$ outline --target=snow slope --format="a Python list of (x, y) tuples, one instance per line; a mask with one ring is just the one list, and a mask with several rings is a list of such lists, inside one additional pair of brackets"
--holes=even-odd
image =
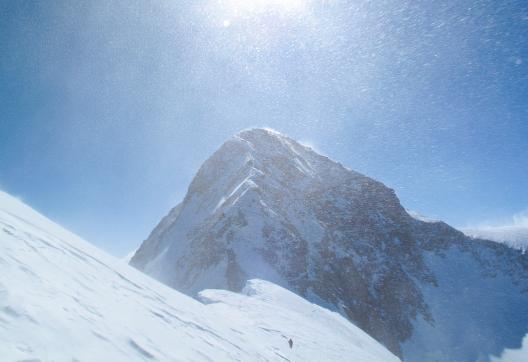
[[(244, 296), (222, 291), (204, 291), (202, 295), (208, 304), (201, 303), (161, 284), (118, 260), (100, 251), (52, 222), (11, 196), (0, 191), (0, 361), (247, 361), (317, 361), (344, 360), (367, 361), (398, 361), (395, 357), (366, 334), (340, 316), (313, 305), (299, 297), (270, 283), (256, 280), (249, 283)], [(286, 338), (294, 338), (294, 349), (289, 349)]]
[[(268, 340), (277, 346), (286, 346), (285, 342), (290, 338), (294, 341), (294, 350), (286, 348), (277, 349), (277, 354), (289, 360), (294, 359), (293, 352), (298, 350), (303, 352), (301, 360), (328, 361), (341, 361), (348, 360), (360, 362), (368, 362), (372, 360), (372, 356), (386, 356), (388, 362), (396, 358), (387, 355), (386, 349), (372, 338), (357, 338), (364, 333), (338, 314), (306, 301), (290, 291), (269, 282), (255, 279), (248, 281), (241, 294), (223, 290), (206, 290), (199, 293), (199, 298), (218, 314), (223, 316), (229, 320), (241, 330), (255, 331), (259, 340)], [(349, 348), (371, 351), (371, 355), (357, 354), (350, 359)], [(308, 317), (309, 323), (298, 323)]]

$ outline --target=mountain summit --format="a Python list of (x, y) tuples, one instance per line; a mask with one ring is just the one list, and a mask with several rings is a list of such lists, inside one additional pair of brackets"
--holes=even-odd
[(254, 129), (241, 132), (224, 143), (202, 166), (193, 180), (183, 201), (164, 218), (137, 251), (130, 263), (137, 268), (179, 290), (193, 296), (205, 287), (240, 291), (248, 279), (257, 278), (271, 281), (297, 293), (316, 303), (339, 312), (407, 361), (484, 361), (508, 348), (518, 348), (528, 329), (528, 258), (520, 252), (494, 242), (472, 239), (442, 222), (428, 222), (411, 217), (401, 205), (393, 190), (379, 182), (347, 168), (279, 133), (265, 129)]

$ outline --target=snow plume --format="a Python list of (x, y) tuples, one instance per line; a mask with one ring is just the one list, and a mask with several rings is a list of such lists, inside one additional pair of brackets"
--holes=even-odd
[(528, 246), (528, 208), (513, 215), (510, 220), (499, 223), (492, 223), (490, 222), (468, 227), (462, 229), (463, 232), (472, 237), (489, 239), (495, 241), (504, 243), (516, 248), (526, 250)]
[(527, 209), (513, 216), (513, 222), (515, 226), (523, 227), (528, 228), (528, 207)]

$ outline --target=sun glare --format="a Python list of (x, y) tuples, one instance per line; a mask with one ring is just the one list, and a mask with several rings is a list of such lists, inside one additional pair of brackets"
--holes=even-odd
[(246, 19), (259, 17), (268, 14), (274, 14), (283, 18), (286, 17), (295, 17), (305, 13), (307, 6), (307, 0), (221, 0), (214, 3), (212, 3), (219, 7), (222, 18), (221, 16), (220, 25), (226, 28), (231, 26), (238, 19)]
[(305, 0), (225, 0), (224, 4), (228, 6), (236, 15), (245, 15), (262, 13), (266, 11), (277, 11), (283, 13), (293, 12), (301, 10), (305, 5)]

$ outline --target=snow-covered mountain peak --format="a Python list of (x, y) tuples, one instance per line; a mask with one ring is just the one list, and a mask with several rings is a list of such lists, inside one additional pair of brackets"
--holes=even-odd
[[(269, 129), (253, 129), (240, 132), (228, 140), (204, 163), (191, 183), (183, 207), (193, 207), (195, 219), (209, 215), (224, 207), (228, 207), (240, 202), (245, 195), (261, 194), (258, 198), (274, 197), (284, 189), (305, 193), (322, 187), (346, 187), (350, 192), (356, 191), (357, 196), (363, 195), (366, 188), (379, 193), (380, 197), (395, 204), (399, 204), (392, 191), (380, 183), (349, 169), (326, 157), (318, 154), (311, 149), (280, 133)], [(200, 199), (199, 204), (191, 206), (193, 200)]]
[[(262, 172), (266, 169), (271, 172), (265, 173), (269, 177), (277, 177), (284, 173), (286, 167), (290, 167), (293, 177), (294, 173), (298, 173), (297, 177), (316, 178), (326, 173), (334, 174), (347, 173), (359, 174), (345, 168), (339, 163), (317, 153), (310, 148), (272, 129), (257, 128), (241, 131), (226, 141), (204, 164), (202, 168), (206, 169), (217, 168), (224, 165), (226, 160), (234, 167), (248, 164), (258, 171)], [(276, 168), (270, 169), (271, 165)], [(277, 170), (282, 172), (272, 172)]]
[[(523, 330), (522, 323), (528, 323), (528, 261), (521, 253), (491, 242), (472, 240), (443, 222), (424, 221), (406, 212), (392, 189), (375, 180), (347, 168), (279, 133), (264, 129), (254, 129), (241, 132), (228, 140), (204, 163), (193, 180), (182, 203), (164, 218), (132, 258), (131, 264), (169, 285), (192, 296), (206, 288), (242, 291), (247, 280), (254, 278), (268, 280), (347, 317), (395, 353), (412, 361), (423, 361), (438, 351), (448, 351), (438, 361), (470, 361), (475, 354), (496, 354), (507, 346), (504, 341), (521, 341), (523, 336), (510, 332), (500, 343), (493, 340), (494, 333), (505, 333), (510, 315), (497, 315), (495, 322), (475, 318), (462, 327), (450, 317), (464, 310), (466, 315), (498, 313), (488, 306), (509, 303), (497, 297), (507, 292), (515, 305), (526, 305), (526, 317), (519, 321), (517, 331)], [(455, 346), (453, 340), (464, 328), (481, 328), (482, 338), (462, 338), (463, 349)], [(449, 268), (461, 261), (473, 267), (471, 271), (460, 270), (457, 276), (468, 283), (454, 283)], [(508, 282), (501, 284), (490, 281), (498, 275)], [(432, 352), (429, 340), (435, 338), (440, 341)], [(479, 304), (485, 290), (490, 303)]]

